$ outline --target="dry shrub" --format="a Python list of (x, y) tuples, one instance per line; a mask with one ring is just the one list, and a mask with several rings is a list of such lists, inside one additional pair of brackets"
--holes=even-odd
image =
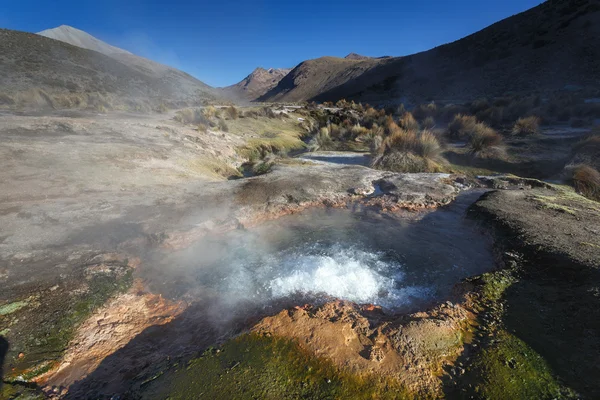
[(276, 118), (279, 116), (278, 115), (272, 108), (265, 106), (258, 110), (258, 114), (265, 117), (270, 118)]
[(330, 131), (328, 127), (322, 127), (317, 134), (313, 140), (310, 147), (312, 151), (319, 150), (324, 150), (332, 148), (333, 144), (333, 141), (330, 135)]
[(203, 133), (207, 133), (209, 129), (209, 126), (207, 124), (201, 123), (197, 125), (197, 131)]
[(239, 113), (238, 109), (234, 106), (231, 106), (226, 108), (225, 112), (228, 118), (233, 120), (238, 119), (239, 115)]
[(470, 136), (470, 133), (474, 131), (478, 123), (476, 117), (470, 115), (458, 114), (454, 118), (448, 126), (447, 131), (448, 136), (454, 139), (464, 139)]
[(589, 136), (583, 140), (574, 145), (572, 151), (572, 158), (570, 164), (576, 165), (585, 164), (589, 165), (596, 169), (600, 169), (600, 134), (595, 134)]
[(228, 132), (229, 130), (229, 128), (225, 121), (223, 119), (219, 119), (218, 124), (219, 131), (220, 130), (224, 132)]
[(414, 130), (409, 130), (401, 128), (392, 121), (387, 124), (386, 130), (388, 134), (379, 147), (373, 161), (372, 165), (377, 168), (401, 172), (438, 172), (442, 169), (439, 164), (442, 160), (441, 155), (441, 147), (435, 135), (428, 131), (419, 132)]
[(425, 130), (433, 129), (436, 125), (435, 119), (431, 116), (428, 117), (424, 119), (422, 125)]
[(376, 159), (372, 164), (373, 167), (380, 169), (404, 173), (435, 172), (440, 172), (441, 170), (439, 164), (427, 159), (411, 153), (409, 153), (394, 151)]
[(256, 110), (249, 110), (242, 113), (245, 118), (254, 118), (254, 119), (258, 118), (259, 114)]
[(359, 124), (355, 124), (350, 130), (351, 135), (353, 139), (355, 139), (361, 136), (365, 135), (369, 133), (369, 130)]
[(347, 133), (347, 129), (336, 124), (330, 124), (328, 128), (331, 137), (337, 139), (341, 139), (345, 137)]
[(168, 112), (169, 108), (168, 107), (165, 103), (160, 103), (156, 110), (159, 113), (164, 113)]
[(181, 110), (177, 111), (173, 119), (178, 122), (185, 124), (203, 124), (210, 125), (210, 121), (205, 115), (205, 110), (208, 108), (200, 109), (196, 109), (188, 108)]
[(576, 144), (573, 148), (574, 152), (582, 154), (587, 154), (591, 156), (600, 158), (600, 132), (589, 136)]
[(402, 115), (402, 116), (399, 121), (399, 126), (404, 129), (407, 130), (413, 130), (417, 131), (420, 129), (420, 125), (414, 117), (412, 113), (408, 112), (407, 112)]
[(217, 110), (213, 105), (203, 108), (201, 112), (204, 117), (205, 118), (209, 120), (213, 118), (217, 115)]
[(577, 192), (588, 198), (598, 201), (600, 201), (600, 172), (593, 168), (587, 165), (579, 165), (573, 171), (573, 176), (572, 178), (573, 184)]
[(503, 143), (502, 136), (493, 129), (482, 123), (477, 123), (472, 131), (470, 132), (468, 142), (470, 152), (478, 156), (483, 157), (499, 156), (502, 152), (502, 145)]
[(534, 135), (539, 133), (540, 118), (536, 116), (532, 116), (524, 118), (519, 118), (514, 125), (512, 130), (512, 134), (521, 136)]

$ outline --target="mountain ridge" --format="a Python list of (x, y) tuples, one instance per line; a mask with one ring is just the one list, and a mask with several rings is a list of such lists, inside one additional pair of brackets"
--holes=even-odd
[(537, 6), (495, 23), (481, 30), (456, 41), (422, 52), (406, 56), (363, 60), (352, 60), (327, 57), (304, 61), (294, 68), (277, 86), (261, 97), (260, 101), (323, 101), (344, 98), (375, 103), (410, 101), (416, 102), (433, 99), (468, 100), (476, 97), (502, 95), (509, 92), (534, 92), (559, 90), (567, 86), (600, 86), (600, 48), (593, 44), (600, 42), (600, 3), (592, 0), (549, 0)]

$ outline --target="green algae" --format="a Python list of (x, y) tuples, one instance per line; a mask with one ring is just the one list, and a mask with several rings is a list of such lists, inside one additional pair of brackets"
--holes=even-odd
[(468, 367), (466, 375), (467, 379), (473, 382), (474, 390), (478, 397), (489, 399), (543, 399), (576, 398), (576, 394), (565, 388), (555, 379), (549, 366), (544, 359), (523, 341), (505, 330), (500, 330), (495, 333), (493, 342), (477, 355), (475, 359)]
[(0, 316), (3, 316), (11, 314), (25, 307), (29, 304), (27, 301), (19, 301), (11, 303), (1, 306), (0, 307)]
[(169, 371), (148, 385), (143, 397), (148, 398), (190, 399), (203, 398), (209, 399), (222, 398), (249, 399), (342, 399), (346, 398), (359, 399), (404, 399), (415, 398), (396, 381), (380, 377), (356, 375), (341, 371), (328, 361), (316, 357), (301, 349), (295, 341), (251, 333), (240, 336), (225, 343), (221, 349), (207, 351), (203, 356), (192, 361), (186, 366), (174, 371)]
[(133, 272), (130, 268), (121, 276), (97, 274), (88, 281), (88, 291), (72, 294), (65, 294), (57, 292), (40, 293), (39, 299), (43, 306), (29, 314), (25, 308), (18, 311), (20, 319), (13, 323), (10, 330), (7, 334), (7, 338), (11, 344), (7, 359), (12, 368), (6, 378), (8, 382), (21, 381), (28, 381), (44, 373), (52, 366), (53, 362), (59, 359), (73, 338), (78, 327), (86, 319), (97, 309), (103, 305), (112, 297), (127, 290), (133, 283)]

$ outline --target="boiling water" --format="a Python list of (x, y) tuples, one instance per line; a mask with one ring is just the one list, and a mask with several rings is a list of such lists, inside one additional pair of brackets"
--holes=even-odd
[(246, 231), (238, 231), (222, 236), (206, 239), (193, 248), (169, 256), (164, 260), (162, 273), (156, 278), (170, 293), (189, 296), (211, 293), (211, 299), (218, 298), (222, 306), (234, 308), (242, 303), (264, 305), (281, 300), (318, 302), (334, 298), (379, 305), (390, 310), (409, 310), (448, 296), (453, 286), (463, 278), (481, 273), (492, 268), (491, 243), (463, 216), (466, 209), (481, 193), (466, 193), (448, 208), (433, 211), (418, 219), (403, 218), (393, 214), (343, 209), (319, 209), (280, 218)]

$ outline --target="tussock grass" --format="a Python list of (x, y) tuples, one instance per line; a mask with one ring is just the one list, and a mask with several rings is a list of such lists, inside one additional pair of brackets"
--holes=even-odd
[(474, 128), (469, 134), (468, 143), (470, 152), (480, 157), (491, 157), (503, 155), (504, 150), (503, 147), (503, 140), (501, 135), (497, 133), (494, 129), (482, 123), (477, 123)]
[(331, 132), (330, 128), (326, 127), (320, 127), (319, 131), (315, 137), (311, 142), (310, 146), (310, 150), (314, 151), (319, 150), (327, 150), (333, 148), (333, 141), (331, 137)]
[(530, 135), (534, 135), (539, 133), (540, 118), (536, 116), (529, 116), (531, 117), (519, 118), (513, 127), (512, 132), (513, 135), (525, 136)]
[(600, 171), (600, 134), (592, 134), (574, 145), (572, 151), (572, 159), (570, 164), (575, 165), (581, 165), (586, 164)]
[(600, 133), (591, 135), (577, 143), (573, 148), (573, 152), (580, 154), (584, 154), (600, 158)]
[(575, 188), (577, 192), (586, 197), (593, 200), (600, 201), (600, 172), (588, 165), (581, 165), (574, 168), (572, 180)]
[(424, 129), (428, 130), (433, 129), (436, 125), (435, 119), (431, 116), (427, 116), (423, 121), (422, 125)]
[(244, 146), (240, 147), (238, 151), (242, 156), (251, 161), (261, 159), (272, 153), (279, 154), (301, 149), (306, 146), (302, 139), (305, 135), (310, 133), (315, 126), (311, 119), (307, 118), (303, 123), (299, 123), (292, 118), (282, 119), (257, 116), (256, 118), (243, 118), (228, 121), (229, 132), (234, 135), (238, 135), (242, 137), (250, 137)]
[(201, 124), (210, 125), (210, 119), (206, 117), (206, 109), (188, 108), (176, 112), (175, 117), (174, 115), (174, 120), (184, 124)]
[(228, 118), (233, 120), (238, 119), (239, 115), (239, 111), (238, 110), (235, 106), (230, 106), (225, 109), (225, 112)]
[(226, 122), (222, 119), (219, 119), (218, 124), (218, 129), (224, 132), (229, 132), (229, 127)]
[(197, 175), (210, 178), (214, 180), (223, 180), (235, 176), (241, 176), (240, 172), (226, 163), (214, 157), (204, 156), (204, 157), (186, 161), (184, 165), (188, 175)]
[(476, 117), (469, 115), (461, 114), (457, 114), (448, 126), (447, 131), (448, 136), (454, 139), (464, 139), (471, 135), (469, 134), (474, 131), (478, 122)]
[(429, 131), (420, 131), (403, 129), (392, 121), (388, 120), (386, 124), (386, 130), (387, 136), (382, 140), (371, 165), (377, 168), (400, 172), (438, 172), (442, 170), (440, 163), (444, 161), (441, 156), (441, 147), (437, 138), (434, 134)]
[(398, 125), (402, 128), (406, 130), (412, 130), (417, 131), (421, 128), (419, 124), (411, 112), (407, 112), (402, 115), (402, 116), (399, 121)]

